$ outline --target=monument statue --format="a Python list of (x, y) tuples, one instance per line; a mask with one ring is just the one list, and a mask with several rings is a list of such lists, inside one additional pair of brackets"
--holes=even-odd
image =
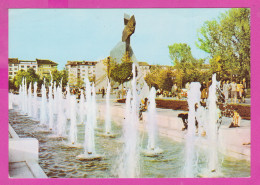
[(130, 39), (131, 35), (135, 32), (135, 27), (136, 23), (134, 15), (133, 14), (129, 20), (129, 15), (125, 14), (124, 17), (124, 22), (125, 26), (122, 34), (122, 42), (125, 42), (126, 44), (126, 52), (130, 53)]
[(128, 53), (128, 56), (131, 57), (131, 60), (136, 63), (138, 62), (131, 47), (130, 42), (130, 38), (131, 36), (135, 31), (136, 24), (135, 17), (133, 14), (131, 17), (127, 14), (124, 14), (124, 29), (122, 33), (122, 39), (110, 52), (110, 59), (112, 59), (116, 61), (117, 63), (121, 63), (122, 58), (124, 55), (124, 54)]

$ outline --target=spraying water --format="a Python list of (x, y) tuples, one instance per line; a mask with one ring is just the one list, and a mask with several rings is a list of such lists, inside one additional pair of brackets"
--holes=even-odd
[(80, 109), (79, 112), (80, 116), (79, 114), (80, 119), (80, 123), (83, 124), (84, 123), (85, 113), (84, 107), (85, 101), (83, 90), (80, 90), (81, 94), (80, 98), (79, 109)]
[(156, 111), (156, 104), (155, 99), (156, 95), (156, 91), (154, 87), (152, 87), (149, 96), (149, 102), (148, 113), (148, 126), (147, 124), (148, 132), (148, 142), (147, 149), (153, 151), (156, 149), (157, 132), (157, 128)]
[(49, 87), (49, 95), (48, 93), (49, 101), (49, 129), (52, 130), (53, 128), (54, 121), (53, 114), (53, 110), (54, 112), (53, 108), (54, 108), (53, 102), (52, 87), (52, 82), (51, 80), (51, 85)]
[(86, 80), (86, 89), (87, 107), (87, 123), (85, 125), (85, 137), (84, 150), (84, 154), (86, 155), (91, 154), (95, 154), (94, 140), (94, 136), (93, 119), (92, 111), (91, 107), (92, 103), (91, 90), (91, 86), (89, 81), (87, 77)]
[(70, 99), (71, 112), (69, 113), (71, 113), (70, 118), (70, 126), (69, 139), (69, 143), (73, 145), (76, 145), (77, 143), (77, 131), (76, 114), (76, 107), (77, 101), (76, 103), (76, 98), (75, 96), (71, 96)]
[(217, 100), (216, 91), (217, 83), (216, 78), (216, 74), (213, 74), (212, 79), (212, 84), (209, 89), (209, 99), (208, 97), (209, 105), (209, 116), (208, 133), (209, 153), (209, 162), (208, 167), (210, 172), (216, 172), (218, 169), (218, 144), (217, 139), (218, 141), (217, 134), (217, 121), (218, 117), (217, 112), (217, 106), (216, 104)]
[(188, 92), (188, 104), (189, 108), (188, 119), (188, 128), (185, 140), (185, 158), (184, 175), (185, 177), (189, 177), (190, 178), (195, 177), (196, 171), (195, 167), (196, 161), (195, 142), (195, 134), (196, 130), (195, 123), (195, 113), (196, 115), (195, 108), (195, 104), (200, 102), (200, 98), (201, 94), (200, 89), (200, 83), (196, 82), (192, 82), (190, 86), (190, 90)]
[(125, 120), (123, 132), (124, 142), (123, 152), (120, 159), (119, 160), (120, 163), (118, 169), (118, 176), (122, 178), (134, 178), (139, 176), (140, 172), (139, 162), (140, 154), (139, 147), (139, 143), (138, 122), (139, 124), (138, 117), (138, 103), (136, 89), (136, 76), (135, 65), (133, 62), (132, 71), (133, 75), (132, 84), (132, 96), (130, 91), (129, 90), (127, 94), (126, 105), (126, 110), (125, 114), (126, 119)]
[(28, 92), (28, 98), (27, 101), (28, 99), (27, 103), (28, 111), (28, 116), (31, 117), (32, 117), (32, 84), (30, 81)]
[(33, 103), (33, 116), (36, 120), (38, 117), (38, 110), (37, 95), (37, 82), (34, 82), (34, 88)]
[(57, 99), (58, 109), (57, 113), (58, 111), (57, 122), (57, 134), (59, 137), (63, 137), (65, 135), (66, 121), (66, 117), (64, 111), (64, 104), (62, 94), (62, 89), (63, 88), (59, 87), (57, 89)]
[(46, 111), (47, 107), (47, 103), (46, 92), (45, 84), (43, 82), (41, 90), (42, 94), (41, 108), (40, 111), (41, 111), (40, 114), (40, 123), (43, 124), (47, 124), (47, 109)]
[(106, 134), (110, 134), (111, 132), (111, 120), (110, 105), (110, 92), (111, 88), (110, 84), (109, 79), (107, 79), (108, 83), (107, 87), (106, 100), (106, 112), (105, 127), (105, 132)]

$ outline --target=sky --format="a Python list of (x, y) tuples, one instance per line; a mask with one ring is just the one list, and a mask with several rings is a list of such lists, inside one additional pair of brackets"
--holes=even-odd
[(97, 61), (105, 58), (110, 55), (110, 51), (121, 41), (122, 33), (124, 26), (123, 18), (125, 13), (131, 15), (135, 15), (136, 23), (135, 33), (131, 37), (131, 46), (138, 61), (148, 62), (149, 64), (172, 65), (172, 62), (170, 58), (168, 46), (177, 43), (187, 43), (191, 48), (193, 56), (198, 59), (208, 57), (207, 53), (197, 48), (195, 44), (198, 38), (198, 31), (203, 25), (205, 21), (216, 19), (223, 13), (229, 9), (217, 8), (200, 9), (190, 8), (183, 9), (177, 8), (175, 9), (9, 9), (9, 58), (18, 58), (22, 60), (49, 59), (59, 64), (58, 69), (60, 70), (64, 68), (67, 61)]

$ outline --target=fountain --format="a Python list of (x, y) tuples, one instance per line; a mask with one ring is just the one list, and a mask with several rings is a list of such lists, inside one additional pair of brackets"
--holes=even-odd
[(58, 137), (63, 137), (65, 136), (66, 122), (67, 121), (66, 118), (64, 110), (64, 101), (62, 95), (62, 87), (58, 87), (57, 90), (57, 101), (58, 107), (57, 105), (58, 110), (57, 113), (58, 111), (57, 122), (57, 133)]
[(34, 82), (34, 88), (33, 103), (33, 118), (36, 119), (38, 118), (38, 109), (37, 94), (37, 82)]
[(82, 89), (80, 90), (81, 94), (79, 104), (79, 114), (80, 124), (83, 124), (84, 123), (85, 115), (85, 107), (84, 106), (85, 102), (84, 93), (82, 92), (84, 92)]
[(216, 74), (213, 74), (212, 79), (212, 84), (209, 89), (209, 95), (208, 99), (209, 105), (208, 110), (209, 108), (209, 115), (208, 134), (208, 144), (209, 148), (208, 163), (209, 176), (215, 176), (219, 173), (218, 160), (218, 144), (217, 125), (218, 116), (217, 109), (217, 103), (216, 105), (217, 100), (216, 91), (217, 83), (216, 78)]
[(28, 116), (31, 117), (32, 117), (32, 84), (30, 81), (28, 92), (27, 106), (28, 108)]
[[(91, 86), (89, 81), (87, 77), (85, 81), (86, 89), (87, 109), (87, 121), (85, 125), (85, 132), (84, 149), (84, 153), (77, 156), (76, 158), (80, 160), (87, 160), (85, 161), (94, 160), (99, 160), (103, 157), (101, 155), (97, 154), (96, 155), (95, 144), (94, 125), (96, 121), (96, 113), (95, 106), (96, 108), (95, 94), (95, 90), (94, 83), (91, 88)], [(92, 96), (91, 94), (92, 91)]]
[(51, 80), (49, 88), (49, 92), (48, 96), (49, 100), (49, 129), (51, 130), (53, 129), (54, 119), (53, 115), (54, 109), (53, 111), (54, 106), (52, 91), (52, 80)]
[(9, 109), (13, 109), (13, 93), (11, 93), (13, 92), (9, 93)]
[(147, 128), (148, 136), (148, 142), (147, 149), (143, 150), (143, 154), (146, 156), (151, 156), (149, 157), (156, 156), (164, 151), (163, 150), (156, 146), (158, 132), (157, 128), (156, 107), (155, 96), (156, 98), (156, 91), (154, 87), (152, 87), (150, 91), (149, 97), (148, 116)]
[(140, 153), (138, 125), (139, 121), (138, 120), (138, 108), (136, 88), (136, 76), (135, 65), (133, 62), (132, 71), (133, 75), (132, 84), (132, 95), (130, 90), (127, 93), (126, 106), (125, 119), (123, 131), (123, 136), (124, 141), (123, 152), (119, 159), (118, 169), (117, 174), (120, 178), (134, 178), (139, 177), (140, 171), (139, 163)]
[(40, 123), (44, 125), (47, 124), (47, 109), (46, 111), (47, 107), (47, 103), (46, 92), (45, 83), (43, 83), (42, 86), (41, 90), (42, 94), (41, 106), (40, 113)]
[(71, 109), (70, 116), (70, 122), (69, 139), (69, 144), (67, 144), (71, 147), (77, 147), (81, 146), (77, 143), (77, 131), (76, 114), (76, 105), (77, 103), (76, 96), (72, 95), (74, 96), (70, 96), (70, 104), (71, 108), (70, 111)]
[(71, 108), (70, 103), (71, 102), (70, 99), (71, 96), (70, 91), (69, 85), (67, 85), (66, 88), (66, 93), (67, 91), (66, 98), (66, 106), (67, 104), (66, 109), (66, 115), (67, 119), (70, 119)]
[(188, 104), (189, 108), (188, 119), (188, 128), (187, 133), (185, 137), (185, 160), (184, 173), (184, 177), (187, 177), (191, 178), (195, 177), (196, 172), (197, 172), (196, 166), (196, 162), (197, 156), (196, 158), (195, 143), (195, 134), (196, 130), (195, 123), (195, 105), (199, 103), (200, 103), (200, 97), (201, 93), (200, 90), (200, 86), (201, 86), (199, 82), (192, 82), (190, 86), (190, 90), (188, 92)]
[(111, 87), (109, 79), (107, 79), (108, 83), (107, 87), (106, 100), (106, 109), (105, 114), (106, 112), (105, 119), (105, 133), (101, 135), (103, 136), (113, 138), (115, 138), (116, 135), (111, 133), (111, 115), (110, 108), (111, 110), (110, 105), (110, 97)]

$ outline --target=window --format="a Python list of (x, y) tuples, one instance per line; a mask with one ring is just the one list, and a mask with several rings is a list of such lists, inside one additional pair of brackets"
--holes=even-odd
[(33, 66), (34, 70), (36, 67), (37, 66)]
[(9, 75), (12, 75), (14, 73), (10, 72), (9, 71)]
[(14, 72), (15, 76), (17, 73), (18, 72)]
[(16, 68), (14, 68), (14, 70), (19, 70)]
[(9, 71), (12, 71), (12, 68), (9, 68)]
[(9, 64), (9, 67), (12, 67), (12, 64)]
[(85, 72), (85, 70), (82, 70), (82, 72)]
[(24, 65), (21, 65), (21, 68), (24, 68)]
[(30, 68), (30, 66), (27, 66), (27, 68)]
[(14, 66), (18, 66), (18, 64), (14, 64)]

